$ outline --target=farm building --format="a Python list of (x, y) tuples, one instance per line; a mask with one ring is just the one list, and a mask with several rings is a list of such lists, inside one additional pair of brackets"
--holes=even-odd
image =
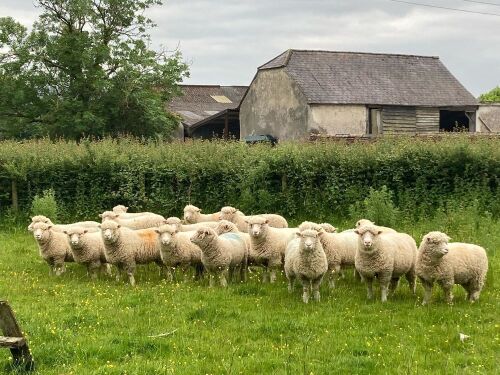
[(477, 123), (478, 131), (485, 133), (500, 133), (500, 103), (493, 103), (489, 104), (480, 104), (477, 113)]
[(456, 130), (475, 131), (477, 101), (446, 68), (437, 57), (388, 54), (301, 50), (287, 50), (259, 68), (240, 105), (241, 138), (250, 135), (269, 134), (281, 140), (306, 138), (313, 134), (339, 135), (392, 134), (397, 133), (414, 134)]
[(226, 138), (233, 137), (238, 139), (240, 136), (239, 114), (238, 107), (243, 96), (248, 86), (193, 85), (181, 85), (182, 95), (175, 98), (167, 104), (167, 108), (181, 117), (181, 130), (178, 136), (180, 138), (186, 137), (195, 138)]

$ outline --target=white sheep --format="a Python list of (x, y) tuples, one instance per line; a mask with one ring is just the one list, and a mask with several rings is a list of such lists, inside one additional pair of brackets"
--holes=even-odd
[[(327, 274), (328, 278), (328, 284), (330, 288), (334, 289), (337, 276), (342, 274), (342, 270), (348, 267), (353, 267), (355, 262), (355, 256), (358, 245), (358, 235), (353, 231), (351, 232), (331, 233), (325, 231), (321, 224), (317, 224), (312, 222), (303, 222), (299, 227), (299, 232), (308, 229), (316, 230), (319, 234), (320, 241), (327, 257), (328, 265), (328, 270)], [(359, 278), (359, 274), (354, 269), (354, 274), (356, 278)]]
[(383, 232), (385, 232), (396, 233), (397, 231), (391, 228), (383, 226), (376, 225), (375, 223), (367, 219), (359, 219), (356, 224), (356, 228), (360, 228), (361, 226), (368, 225), (376, 226), (378, 228)]
[(218, 236), (213, 228), (206, 227), (198, 229), (192, 236), (191, 240), (195, 245), (199, 246), (202, 252), (201, 260), (206, 270), (209, 274), (209, 285), (214, 287), (214, 278), (218, 277), (221, 286), (227, 287), (226, 273), (229, 273), (229, 280), (231, 280), (235, 272), (239, 271), (240, 275), (240, 281), (246, 281), (246, 274), (248, 255), (248, 250), (244, 239), (237, 233), (228, 233)]
[(67, 224), (54, 224), (50, 219), (45, 216), (41, 215), (36, 215), (32, 217), (32, 222), (28, 227), (28, 231), (32, 231), (33, 225), (38, 222), (42, 222), (52, 226), (52, 230), (59, 232), (62, 232), (67, 229), (74, 227), (82, 227), (86, 228), (90, 232), (98, 232), (100, 223), (93, 221), (86, 221), (78, 222)]
[[(235, 223), (237, 226), (239, 231), (244, 232), (248, 232), (248, 226), (246, 220), (252, 216), (246, 216), (240, 211), (235, 208), (230, 206), (226, 206), (221, 209), (220, 220), (226, 220)], [(268, 219), (268, 224), (273, 227), (280, 228), (288, 228), (288, 224), (285, 218), (279, 215), (273, 214), (263, 214), (257, 215)]]
[(67, 237), (64, 233), (53, 230), (53, 225), (42, 222), (37, 222), (32, 225), (33, 235), (37, 243), (41, 257), (46, 261), (49, 266), (49, 273), (53, 272), (58, 276), (65, 272), (65, 262), (72, 262), (74, 261), (69, 242)]
[(220, 212), (209, 214), (202, 214), (201, 209), (193, 205), (188, 205), (184, 207), (184, 219), (187, 224), (194, 224), (204, 222), (212, 222), (220, 220)]
[(250, 251), (255, 265), (259, 265), (264, 267), (263, 277), (262, 281), (274, 283), (276, 280), (276, 270), (282, 266), (287, 246), (290, 241), (296, 238), (297, 228), (276, 228), (270, 227), (267, 219), (259, 215), (258, 216), (247, 217), (246, 221), (248, 226), (248, 232), (250, 236), (251, 243), (251, 247)]
[(87, 228), (80, 227), (74, 227), (63, 231), (67, 236), (75, 262), (86, 266), (88, 275), (93, 279), (97, 278), (97, 272), (99, 269), (110, 276), (111, 274), (110, 266), (107, 262), (105, 254), (105, 249), (101, 234), (98, 232), (89, 233)]
[(146, 229), (150, 228), (157, 227), (165, 223), (165, 219), (163, 216), (155, 214), (150, 214), (127, 219), (120, 219), (121, 214), (117, 214), (111, 211), (106, 211), (98, 216), (102, 217), (102, 222), (109, 221), (114, 221), (119, 224), (125, 227), (132, 229)]
[(161, 259), (159, 236), (154, 229), (149, 229), (133, 230), (119, 224), (112, 220), (107, 220), (101, 224), (101, 233), (105, 247), (106, 257), (108, 263), (115, 265), (118, 270), (116, 278), (118, 282), (123, 271), (127, 274), (131, 285), (135, 286), (135, 279), (134, 275), (137, 264), (145, 264), (155, 262), (164, 272), (165, 268)]
[(198, 279), (202, 277), (204, 268), (201, 259), (201, 249), (190, 241), (190, 239), (194, 232), (180, 232), (175, 226), (167, 225), (162, 225), (154, 230), (158, 233), (161, 246), (161, 258), (163, 262), (167, 267), (167, 276), (170, 282), (173, 280), (173, 275), (177, 267), (181, 268), (185, 274), (189, 267), (194, 267), (196, 274), (195, 278)]
[(320, 286), (324, 275), (328, 268), (327, 258), (320, 241), (318, 237), (318, 232), (314, 230), (308, 229), (295, 234), (300, 238), (295, 239), (288, 244), (285, 257), (284, 266), (285, 274), (288, 280), (288, 290), (292, 294), (296, 278), (301, 282), (303, 289), (303, 302), (307, 304), (312, 290), (314, 300), (320, 301)]
[[(219, 235), (227, 233), (237, 233), (241, 236), (242, 236), (246, 243), (249, 250), (251, 249), (251, 244), (250, 235), (247, 233), (239, 231), (236, 225), (236, 224), (226, 220), (222, 220), (218, 222), (217, 221), (217, 226), (215, 228), (216, 233)], [(251, 251), (250, 251), (248, 260), (249, 264), (253, 264), (253, 260), (252, 256)]]
[(155, 215), (155, 214), (151, 212), (147, 212), (129, 213), (127, 212), (129, 207), (122, 205), (118, 205), (114, 207), (113, 207), (112, 211), (117, 214), (119, 214), (119, 218), (122, 219), (127, 219), (134, 218), (147, 215)]
[(419, 248), (416, 266), (416, 272), (425, 289), (423, 304), (427, 304), (431, 299), (433, 283), (437, 282), (443, 289), (447, 303), (452, 303), (453, 298), (452, 289), (454, 284), (459, 284), (467, 291), (467, 299), (472, 302), (478, 300), (485, 281), (488, 268), (488, 259), (485, 249), (477, 245), (465, 243), (449, 243), (449, 237), (444, 233), (435, 231), (429, 233), (424, 236)]
[(416, 276), (415, 267), (417, 248), (414, 239), (408, 235), (403, 233), (394, 233), (384, 232), (376, 226), (372, 225), (364, 225), (354, 231), (359, 235), (359, 243), (355, 258), (355, 264), (356, 268), (367, 284), (368, 299), (373, 299), (373, 288), (372, 286), (374, 277), (378, 278), (381, 290), (381, 301), (386, 303), (388, 291), (392, 293), (396, 288), (399, 282), (399, 278), (404, 275), (407, 279), (412, 293), (415, 294)]
[(203, 222), (192, 224), (184, 224), (180, 218), (176, 217), (170, 217), (165, 220), (165, 224), (171, 225), (176, 227), (180, 232), (188, 232), (195, 231), (200, 228), (205, 227), (209, 227), (213, 229), (217, 228), (218, 222), (213, 221), (207, 222)]

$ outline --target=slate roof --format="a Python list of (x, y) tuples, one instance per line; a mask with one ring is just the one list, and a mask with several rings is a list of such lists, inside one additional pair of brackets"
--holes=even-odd
[(477, 106), (477, 101), (448, 70), (441, 62), (438, 57), (406, 55), (350, 52), (303, 50), (288, 50), (258, 68), (259, 70), (284, 68), (297, 83), (309, 103), (328, 104), (361, 104), (441, 107), (450, 106)]
[(230, 86), (208, 85), (180, 85), (183, 95), (172, 99), (167, 105), (170, 110), (178, 114), (183, 118), (182, 123), (189, 127), (207, 118), (227, 109), (234, 109), (238, 107), (243, 96), (247, 89), (247, 86)]

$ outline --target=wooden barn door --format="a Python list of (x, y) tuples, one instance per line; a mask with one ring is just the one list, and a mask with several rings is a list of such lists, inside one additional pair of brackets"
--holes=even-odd
[(383, 107), (382, 112), (382, 128), (384, 134), (416, 134), (416, 111), (415, 107)]

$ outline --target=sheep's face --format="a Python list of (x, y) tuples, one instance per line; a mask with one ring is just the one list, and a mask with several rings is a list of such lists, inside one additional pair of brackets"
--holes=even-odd
[(434, 258), (440, 258), (446, 255), (449, 251), (448, 247), (448, 243), (450, 239), (445, 233), (439, 232), (431, 232), (424, 236), (423, 240), (425, 248), (430, 255)]
[(247, 219), (246, 222), (248, 225), (248, 232), (252, 237), (257, 238), (262, 237), (266, 234), (268, 226), (268, 220), (265, 218), (261, 216), (254, 216)]
[(371, 221), (367, 219), (359, 219), (356, 224), (356, 228), (359, 228), (366, 225), (373, 225), (375, 224)]
[(354, 231), (356, 233), (359, 235), (361, 244), (363, 246), (364, 250), (369, 252), (373, 250), (373, 245), (376, 240), (377, 237), (382, 231), (372, 225), (364, 225)]
[(237, 231), (237, 229), (234, 223), (232, 223), (226, 220), (223, 220), (219, 222), (216, 228), (216, 231), (218, 235), (226, 233), (235, 232)]
[(100, 225), (101, 232), (104, 242), (109, 243), (113, 243), (117, 241), (119, 237), (119, 231), (121, 227), (121, 225), (120, 225), (115, 222), (111, 220), (107, 220)]
[(122, 213), (126, 213), (128, 211), (128, 207), (127, 207), (123, 205), (118, 205), (114, 207), (113, 208), (113, 212), (118, 214)]
[(174, 240), (175, 235), (179, 232), (176, 226), (168, 225), (163, 225), (155, 229), (156, 233), (158, 233), (161, 244), (167, 246), (172, 244)]
[(189, 205), (184, 208), (184, 219), (187, 223), (192, 224), (196, 223), (201, 211), (202, 210), (197, 207), (192, 205)]
[(102, 222), (104, 223), (105, 221), (114, 220), (118, 218), (119, 216), (120, 215), (112, 211), (106, 211), (98, 216), (102, 218)]
[(200, 228), (194, 233), (190, 239), (191, 242), (197, 245), (209, 242), (213, 239), (216, 235), (215, 231), (211, 230), (210, 228), (204, 227), (205, 228)]
[(306, 251), (311, 251), (315, 249), (317, 245), (318, 239), (318, 233), (316, 230), (308, 229), (296, 233), (297, 236), (300, 240), (300, 247)]
[(78, 246), (80, 244), (81, 238), (81, 237), (87, 233), (88, 233), (88, 230), (83, 228), (71, 228), (69, 229), (64, 231), (64, 232), (68, 237), (69, 242), (74, 246)]
[(238, 210), (235, 208), (234, 207), (226, 206), (221, 209), (220, 216), (219, 220), (226, 220), (232, 222), (233, 222), (236, 214), (237, 214)]
[(38, 222), (33, 224), (32, 229), (33, 235), (36, 240), (41, 243), (43, 243), (49, 240), (51, 235), (51, 231), (52, 225), (41, 222)]

